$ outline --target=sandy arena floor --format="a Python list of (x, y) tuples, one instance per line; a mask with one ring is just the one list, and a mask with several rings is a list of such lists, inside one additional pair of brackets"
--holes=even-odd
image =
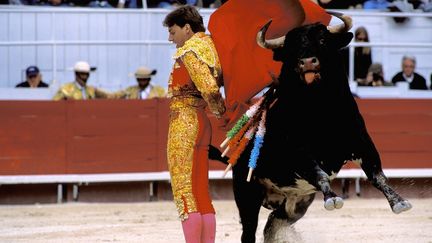
[[(176, 220), (176, 212), (172, 202), (149, 202), (147, 203), (129, 203), (107, 204), (72, 203), (57, 205), (40, 205), (16, 206), (0, 205), (0, 242), (4, 243), (23, 242), (93, 242), (126, 242), (171, 243), (184, 242), (179, 221)], [(296, 223), (293, 229), (287, 232), (286, 242), (330, 243), (347, 242), (395, 242), (432, 243), (432, 199), (420, 199), (410, 200), (413, 205), (413, 210), (397, 215), (392, 213), (385, 199), (347, 199), (342, 209), (328, 212), (324, 209), (321, 200), (316, 199), (305, 216)], [(240, 241), (241, 228), (237, 211), (234, 201), (214, 201), (217, 212), (217, 237), (216, 242), (230, 243)], [(269, 211), (263, 208), (260, 218), (260, 223), (257, 235), (258, 242), (262, 242), (262, 231)]]

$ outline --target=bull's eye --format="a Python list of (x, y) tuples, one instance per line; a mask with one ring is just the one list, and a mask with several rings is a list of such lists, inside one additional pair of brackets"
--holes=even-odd
[(305, 64), (303, 60), (299, 60), (299, 64), (302, 66)]
[(318, 62), (317, 58), (312, 58), (312, 63), (315, 64)]

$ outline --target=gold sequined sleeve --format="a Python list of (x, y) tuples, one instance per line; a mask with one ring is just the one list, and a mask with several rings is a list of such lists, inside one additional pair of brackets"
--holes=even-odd
[(225, 106), (224, 101), (219, 91), (219, 87), (215, 78), (212, 74), (209, 66), (202, 61), (198, 59), (194, 52), (190, 51), (182, 55), (182, 60), (193, 82), (207, 103), (211, 111), (219, 118), (224, 114), (225, 110)]
[(99, 99), (113, 99), (117, 97), (113, 94), (97, 88), (93, 89), (95, 90), (95, 97)]
[(63, 92), (62, 91), (61, 87), (56, 93), (53, 98), (54, 101), (57, 101), (66, 99), (66, 98)]

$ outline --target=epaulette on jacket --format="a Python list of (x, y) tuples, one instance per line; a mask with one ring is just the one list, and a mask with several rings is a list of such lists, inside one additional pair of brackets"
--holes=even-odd
[(202, 61), (207, 65), (212, 68), (215, 67), (216, 63), (216, 54), (213, 50), (210, 43), (203, 38), (211, 38), (206, 36), (206, 34), (202, 32), (198, 32), (188, 40), (187, 40), (183, 46), (177, 49), (177, 51), (173, 57), (175, 59), (181, 58), (183, 56), (188, 52), (191, 51), (196, 55), (198, 59)]

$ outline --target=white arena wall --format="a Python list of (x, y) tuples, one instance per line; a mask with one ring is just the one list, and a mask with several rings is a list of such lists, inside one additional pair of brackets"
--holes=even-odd
[[(90, 76), (89, 84), (111, 91), (135, 84), (134, 78), (130, 75), (140, 64), (159, 70), (152, 82), (166, 88), (172, 61), (171, 57), (175, 50), (175, 46), (167, 41), (168, 35), (166, 28), (162, 26), (162, 20), (169, 11), (162, 9), (119, 10), (106, 10), (86, 8), (58, 8), (0, 6), (0, 99), (28, 98), (34, 96), (35, 99), (49, 99), (60, 84), (74, 80), (71, 68), (76, 61), (85, 60), (98, 69)], [(405, 23), (397, 24), (393, 19), (395, 13), (387, 13), (345, 10), (344, 12), (353, 17), (354, 23), (353, 31), (357, 26), (364, 26), (369, 30), (374, 62), (380, 62), (384, 64), (385, 79), (390, 80), (393, 75), (400, 70), (402, 56), (406, 54), (417, 56), (417, 72), (426, 77), (429, 88), (432, 69), (432, 14), (418, 13), (401, 14), (409, 18)], [(36, 65), (40, 67), (45, 82), (51, 84), (50, 91), (33, 92), (23, 93), (12, 88), (19, 82), (25, 79), (25, 68), (30, 65)], [(428, 92), (408, 92), (402, 87), (378, 89), (374, 92), (369, 89), (360, 90), (354, 84), (353, 88), (357, 93), (368, 94), (372, 97), (381, 96), (404, 96), (432, 97)], [(201, 9), (206, 23), (213, 9)]]

